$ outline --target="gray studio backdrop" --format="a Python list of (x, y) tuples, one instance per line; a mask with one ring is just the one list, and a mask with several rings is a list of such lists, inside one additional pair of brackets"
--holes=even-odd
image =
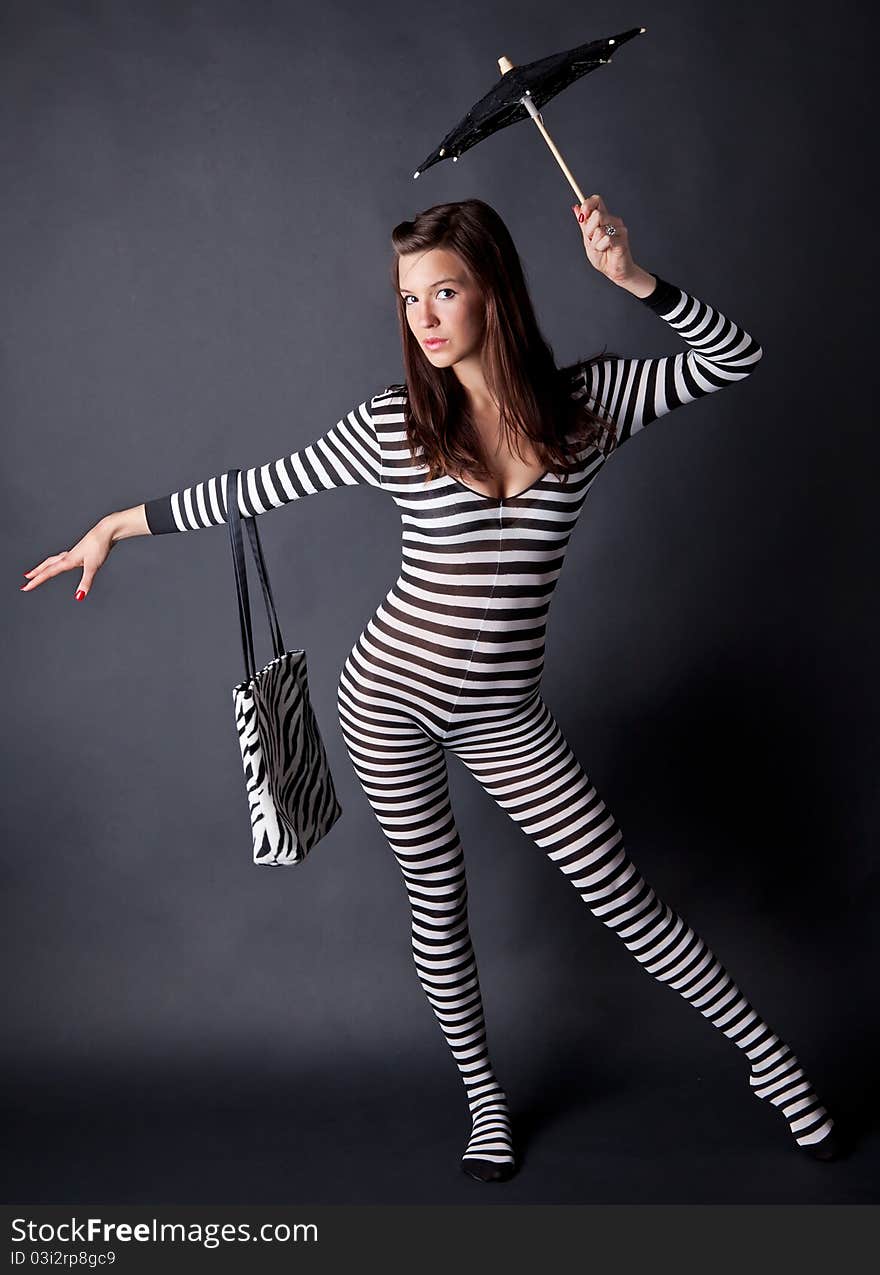
[[(532, 125), (520, 124), (413, 182), (415, 165), (495, 79), (499, 54), (520, 62), (640, 23), (649, 32), (545, 109), (548, 126), (581, 183), (627, 221), (635, 259), (737, 319), (764, 345), (755, 377), (649, 426), (599, 479), (581, 519), (551, 613), (543, 691), (585, 767), (621, 824), (629, 851), (649, 882), (700, 931), (759, 1009), (810, 1063), (820, 1090), (869, 1018), (861, 977), (876, 894), (873, 640), (864, 585), (873, 525), (867, 199), (843, 121), (858, 110), (857, 48), (794, 5), (645, 3), (614, 11), (568, 3), (444, 3), (442, 21), (398, 3), (248, 4), (6, 4), (2, 21), (4, 559), (5, 575), (6, 1074), (52, 1098), (69, 1085), (137, 1076), (140, 1094), (163, 1082), (195, 1095), (221, 1072), (258, 1091), (316, 1083), (412, 1098), (414, 1144), (436, 1125), (420, 1094), (446, 1102), (457, 1156), (467, 1116), (458, 1074), (413, 971), (404, 883), (350, 765), (335, 716), (335, 680), (352, 642), (398, 572), (400, 517), (388, 495), (366, 487), (336, 489), (266, 514), (260, 526), (287, 643), (308, 649), (312, 691), (345, 814), (302, 867), (254, 867), (230, 687), (244, 675), (226, 527), (118, 543), (85, 602), (74, 602), (78, 572), (13, 599), (23, 571), (76, 541), (99, 517), (236, 466), (257, 465), (313, 441), (350, 408), (403, 374), (388, 268), (391, 226), (433, 202), (479, 195), (500, 210), (521, 252), (541, 322), (560, 363), (607, 347), (627, 353), (674, 353), (684, 347), (660, 319), (588, 266), (564, 178)], [(689, 1007), (644, 974), (548, 861), (450, 756), (451, 789), (468, 862), (471, 919), (496, 1067), (516, 1100), (546, 1092), (564, 1063), (587, 1077), (630, 1075), (634, 1085), (726, 1072), (725, 1102), (759, 1128), (737, 1052)], [(271, 653), (260, 614), (257, 655)]]

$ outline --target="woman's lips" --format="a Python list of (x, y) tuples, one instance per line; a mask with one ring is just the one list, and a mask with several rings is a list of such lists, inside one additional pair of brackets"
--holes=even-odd
[(438, 348), (446, 342), (446, 338), (434, 338), (430, 339), (426, 339), (424, 343), (427, 348), (432, 349)]

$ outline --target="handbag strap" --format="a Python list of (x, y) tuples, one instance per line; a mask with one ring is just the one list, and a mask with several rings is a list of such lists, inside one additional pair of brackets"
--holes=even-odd
[[(256, 674), (256, 665), (242, 530), (242, 523), (238, 499), (239, 470), (231, 468), (226, 475), (225, 498), (238, 604), (246, 680), (252, 680)], [(284, 645), (257, 525), (257, 517), (253, 516), (246, 519), (249, 540), (261, 585), (275, 658), (284, 654)]]

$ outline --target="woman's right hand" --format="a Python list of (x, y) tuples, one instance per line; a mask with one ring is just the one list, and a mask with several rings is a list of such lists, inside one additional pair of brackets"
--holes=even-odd
[(116, 541), (113, 518), (104, 518), (92, 528), (71, 549), (49, 556), (25, 574), (29, 581), (21, 587), (21, 591), (30, 591), (54, 576), (70, 570), (82, 569), (75, 600), (82, 600), (88, 593), (95, 575), (106, 560)]

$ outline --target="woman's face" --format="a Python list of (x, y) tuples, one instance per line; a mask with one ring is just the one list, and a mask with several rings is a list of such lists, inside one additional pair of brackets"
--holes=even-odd
[[(450, 366), (481, 351), (483, 334), (483, 308), (482, 295), (476, 283), (469, 274), (463, 260), (454, 252), (440, 247), (430, 250), (400, 255), (398, 259), (398, 279), (409, 326), (429, 362), (438, 367)], [(434, 347), (425, 343), (430, 340), (439, 340)]]

